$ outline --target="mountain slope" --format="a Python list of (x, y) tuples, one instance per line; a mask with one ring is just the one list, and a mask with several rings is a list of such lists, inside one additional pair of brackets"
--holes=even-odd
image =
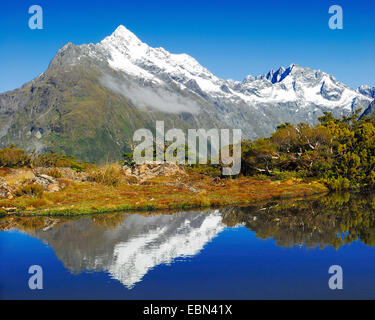
[(0, 95), (0, 147), (13, 143), (28, 150), (55, 151), (74, 155), (84, 160), (99, 161), (119, 159), (122, 152), (130, 149), (134, 131), (141, 128), (154, 129), (156, 120), (164, 120), (166, 128), (240, 128), (247, 139), (268, 135), (281, 123), (286, 121), (294, 123), (301, 122), (315, 123), (323, 111), (332, 111), (337, 117), (348, 113), (357, 108), (367, 108), (372, 99), (344, 85), (328, 74), (295, 65), (255, 77), (249, 76), (243, 81), (226, 80), (218, 78), (187, 54), (172, 54), (162, 48), (151, 48), (121, 25), (114, 33), (99, 43), (77, 46), (69, 43), (60, 50), (44, 73), (21, 88)]
[(375, 87), (373, 87), (366, 85), (361, 85), (356, 91), (368, 97), (375, 99)]
[(360, 117), (360, 119), (364, 117), (365, 116), (374, 116), (375, 114), (375, 100), (374, 100), (363, 113)]

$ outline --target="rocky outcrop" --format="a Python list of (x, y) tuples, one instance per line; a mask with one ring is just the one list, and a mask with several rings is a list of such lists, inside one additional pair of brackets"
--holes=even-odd
[(87, 172), (78, 172), (69, 167), (48, 168), (46, 167), (39, 167), (35, 169), (37, 173), (41, 174), (52, 175), (48, 173), (56, 169), (60, 173), (62, 178), (71, 180), (76, 181), (87, 181), (88, 176)]
[(123, 169), (124, 175), (128, 177), (135, 178), (137, 181), (142, 182), (158, 176), (169, 176), (184, 175), (188, 175), (185, 171), (180, 165), (172, 163), (167, 163), (159, 164), (155, 162), (148, 162), (150, 163), (138, 164), (131, 166), (124, 166)]
[(8, 199), (12, 200), (17, 192), (25, 186), (32, 184), (37, 184), (43, 187), (45, 192), (57, 192), (63, 190), (67, 185), (69, 181), (84, 181), (87, 179), (87, 175), (83, 173), (78, 173), (70, 168), (57, 168), (61, 174), (62, 178), (55, 178), (47, 174), (45, 174), (46, 168), (38, 168), (33, 170), (29, 169), (10, 169), (8, 174), (0, 179), (0, 199)]
[(7, 183), (3, 182), (0, 181), (0, 199), (3, 198), (5, 198), (11, 200), (14, 198), (13, 194), (15, 190), (15, 189), (8, 185)]
[(53, 177), (43, 174), (41, 174), (35, 173), (35, 177), (32, 180), (32, 182), (40, 185), (43, 186), (44, 190), (47, 192), (57, 192), (62, 190), (63, 189), (62, 186), (58, 180), (59, 179), (54, 179)]

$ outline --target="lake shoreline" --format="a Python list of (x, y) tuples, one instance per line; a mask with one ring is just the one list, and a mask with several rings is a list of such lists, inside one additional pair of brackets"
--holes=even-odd
[(113, 187), (90, 181), (67, 183), (67, 187), (55, 192), (46, 192), (40, 197), (25, 195), (11, 199), (0, 199), (0, 216), (8, 216), (12, 215), (21, 217), (36, 216), (77, 216), (121, 212), (146, 211), (166, 211), (217, 208), (228, 206), (252, 206), (264, 201), (272, 201), (296, 198), (328, 193), (327, 187), (317, 181), (306, 182), (299, 179), (292, 179), (284, 181), (274, 181), (245, 177), (220, 179), (192, 172), (187, 174), (174, 176), (158, 176), (139, 184), (123, 183)]

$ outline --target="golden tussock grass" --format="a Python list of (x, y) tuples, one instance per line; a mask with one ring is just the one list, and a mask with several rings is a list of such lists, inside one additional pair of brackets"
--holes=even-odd
[(9, 185), (13, 187), (16, 187), (23, 184), (27, 181), (31, 180), (34, 176), (34, 175), (31, 169), (21, 169), (17, 170), (15, 169), (11, 169), (11, 170), (8, 174), (3, 177), (3, 181)]
[(93, 168), (88, 171), (88, 180), (94, 182), (108, 186), (118, 186), (121, 182), (123, 178), (122, 169), (122, 167), (118, 164), (107, 164), (105, 165), (97, 168)]

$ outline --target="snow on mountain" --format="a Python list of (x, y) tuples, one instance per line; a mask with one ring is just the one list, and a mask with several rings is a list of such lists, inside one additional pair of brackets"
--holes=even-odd
[(366, 105), (369, 99), (361, 94), (359, 94), (347, 86), (342, 84), (333, 76), (320, 71), (316, 71), (308, 68), (304, 68), (295, 64), (291, 64), (287, 69), (281, 68), (276, 71), (272, 70), (266, 74), (255, 77), (249, 76), (241, 83), (236, 83), (233, 88), (234, 93), (240, 92), (243, 94), (242, 99), (249, 103), (273, 103), (284, 102), (295, 103), (300, 107), (304, 108), (311, 106), (321, 107), (328, 109), (341, 108), (348, 112), (352, 111), (358, 99)]
[(181, 84), (184, 84), (190, 80), (195, 80), (201, 89), (205, 91), (220, 91), (221, 80), (217, 78), (210, 72), (199, 64), (195, 59), (186, 54), (172, 54), (162, 48), (152, 48), (138, 39), (134, 34), (123, 26), (119, 26), (114, 33), (98, 44), (97, 47), (109, 55), (109, 63), (111, 67), (131, 74), (135, 76), (148, 79), (157, 83), (162, 83), (158, 76), (162, 73), (165, 73), (173, 75), (172, 79)]
[(375, 99), (375, 87), (372, 87), (368, 85), (362, 85), (355, 91), (362, 94), (368, 97), (373, 98)]
[[(101, 51), (106, 53), (110, 66), (129, 74), (160, 84), (164, 82), (162, 75), (167, 74), (174, 82), (179, 84), (181, 88), (196, 91), (202, 91), (214, 98), (220, 97), (236, 101), (241, 101), (254, 108), (259, 103), (291, 102), (296, 103), (301, 107), (312, 106), (319, 106), (331, 109), (339, 107), (352, 112), (357, 99), (370, 103), (370, 99), (357, 90), (357, 92), (341, 83), (331, 75), (318, 71), (292, 64), (287, 69), (281, 68), (276, 71), (272, 70), (266, 74), (255, 77), (249, 76), (242, 82), (236, 81), (226, 81), (215, 76), (208, 70), (202, 66), (193, 58), (185, 54), (172, 54), (162, 48), (151, 48), (140, 40), (130, 31), (123, 26), (119, 26), (113, 34), (106, 38), (96, 46)], [(194, 83), (196, 87), (192, 88), (189, 84)]]

